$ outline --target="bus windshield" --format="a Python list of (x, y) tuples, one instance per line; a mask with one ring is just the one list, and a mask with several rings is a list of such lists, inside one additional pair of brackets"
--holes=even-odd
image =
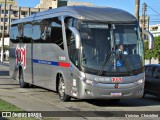
[(137, 74), (136, 70), (137, 71), (142, 72), (143, 68), (143, 62), (144, 56), (142, 39), (141, 39), (139, 27), (135, 24), (109, 24), (105, 23), (89, 22), (81, 22), (79, 27), (81, 38), (82, 46), (82, 50), (81, 65), (86, 72), (91, 73), (93, 72), (102, 75), (106, 75), (110, 76), (115, 75), (119, 76), (124, 75), (128, 75)]

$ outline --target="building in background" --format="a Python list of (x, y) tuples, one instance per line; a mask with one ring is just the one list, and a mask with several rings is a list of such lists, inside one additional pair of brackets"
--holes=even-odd
[(9, 32), (10, 26), (12, 21), (16, 20), (17, 19), (23, 18), (38, 12), (41, 11), (47, 10), (43, 8), (35, 8), (23, 7), (13, 6), (7, 5), (6, 10), (5, 20), (4, 17), (4, 6), (0, 6), (0, 33), (2, 33), (3, 25), (3, 21), (5, 21), (5, 34), (8, 34)]
[(57, 7), (57, 0), (40, 0), (40, 3), (34, 7), (37, 8), (47, 8), (48, 9), (52, 7), (55, 8)]
[(156, 24), (158, 25), (151, 25), (150, 27), (150, 31), (153, 35), (155, 37), (160, 36), (160, 24)]
[(78, 5), (85, 6), (94, 6), (92, 3), (88, 2), (82, 2), (72, 1), (68, 1), (68, 4), (66, 5), (71, 6), (80, 6)]
[(52, 8), (52, 9), (63, 6), (79, 6), (77, 5), (86, 6), (93, 6), (93, 4), (88, 2), (79, 2), (71, 0), (40, 0), (40, 4), (39, 4), (34, 8), (48, 8), (46, 9)]
[(72, 6), (82, 5), (85, 6), (93, 6), (93, 4), (88, 2), (80, 2), (64, 0), (40, 0), (40, 4), (38, 4), (35, 8), (23, 7), (18, 7), (18, 3), (14, 0), (15, 2), (15, 4), (11, 6), (12, 5), (7, 5), (6, 10), (5, 20), (4, 17), (4, 5), (0, 5), (0, 35), (1, 35), (3, 28), (3, 21), (5, 21), (5, 34), (8, 35), (11, 23), (13, 21), (17, 19), (23, 18), (38, 12), (53, 8), (56, 8), (62, 6), (67, 6), (65, 5)]

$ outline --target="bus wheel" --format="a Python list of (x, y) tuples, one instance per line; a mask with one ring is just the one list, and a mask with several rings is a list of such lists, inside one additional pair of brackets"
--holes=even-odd
[(58, 91), (59, 96), (61, 100), (65, 102), (70, 100), (72, 98), (70, 96), (65, 94), (65, 86), (64, 81), (62, 76), (59, 77)]
[(28, 84), (24, 82), (23, 71), (21, 68), (19, 71), (19, 82), (20, 88), (24, 88), (28, 86)]

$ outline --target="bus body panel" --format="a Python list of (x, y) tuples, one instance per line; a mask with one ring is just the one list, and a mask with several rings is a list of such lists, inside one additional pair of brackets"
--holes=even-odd
[(18, 72), (18, 67), (16, 61), (16, 56), (15, 52), (16, 50), (17, 44), (12, 44), (14, 43), (10, 42), (9, 55), (10, 55), (9, 58), (9, 73), (12, 78), (17, 79), (19, 78), (17, 78), (19, 73), (18, 74), (19, 70)]
[[(64, 51), (60, 49), (57, 45), (51, 44), (44, 44), (46, 45), (40, 44), (34, 44), (33, 47), (33, 73), (34, 75), (33, 80), (35, 85), (39, 85), (49, 89), (51, 89), (55, 90), (56, 82), (56, 76), (59, 72), (66, 75), (64, 75), (64, 77), (68, 75), (65, 74), (66, 69), (65, 67), (59, 65), (60, 62), (64, 63), (68, 63), (68, 61), (66, 60), (61, 60), (59, 59), (65, 58), (65, 59), (67, 58)], [(63, 71), (64, 73), (61, 72)]]
[[(117, 99), (134, 98), (139, 98), (143, 96), (144, 88), (144, 82), (140, 84), (139, 85), (138, 80), (144, 80), (144, 73), (141, 73), (141, 74), (130, 76), (122, 77), (122, 83), (113, 83), (111, 79), (113, 78), (111, 77), (109, 77), (97, 76), (89, 74), (84, 74), (86, 75), (86, 79), (95, 80), (95, 78), (97, 82), (92, 86), (87, 84), (82, 80), (79, 80), (79, 88), (80, 92), (79, 98), (90, 99), (94, 98), (99, 99)], [(92, 92), (92, 94), (88, 94), (87, 91)], [(110, 95), (113, 93), (117, 93), (117, 95)], [(118, 85), (118, 88), (115, 88), (116, 85)], [(118, 94), (120, 93), (121, 95)]]
[[(88, 85), (81, 81), (80, 88), (80, 94), (79, 98), (88, 99), (120, 99), (137, 98), (141, 98), (143, 96), (144, 88), (144, 83), (131, 88), (127, 87), (123, 89), (115, 89), (113, 84), (104, 84), (105, 88), (101, 88), (93, 86)], [(125, 85), (123, 86), (129, 86), (129, 84), (122, 84), (119, 86), (123, 85), (121, 86)], [(92, 95), (91, 95), (86, 91), (92, 92)], [(112, 95), (110, 94), (114, 93), (117, 95)], [(112, 85), (112, 89), (110, 88)]]
[[(113, 77), (99, 76), (85, 73), (86, 77), (86, 79), (88, 79), (96, 81), (97, 83), (110, 84), (117, 84), (115, 83), (122, 84), (126, 84), (133, 83), (141, 79), (143, 79), (143, 81), (145, 76), (144, 73), (139, 74), (135, 75), (125, 76), (120, 77), (116, 77), (112, 76)], [(117, 82), (112, 79), (117, 78), (118, 79)]]
[[(71, 96), (82, 99), (115, 99), (113, 98), (118, 99), (135, 98), (139, 98), (143, 96), (144, 88), (144, 82), (140, 84), (139, 85), (138, 80), (144, 80), (144, 73), (139, 74), (137, 75), (122, 77), (122, 83), (113, 83), (112, 80), (113, 77), (110, 77), (100, 76), (84, 73), (85, 75), (85, 79), (79, 76), (83, 76), (74, 66), (73, 68), (73, 73), (76, 75), (72, 75), (75, 77), (71, 77), (71, 85), (72, 83), (71, 92)], [(91, 80), (95, 80), (96, 78), (97, 82), (92, 86), (87, 84), (83, 81), (87, 79)], [(119, 96), (114, 95), (116, 96), (110, 95), (113, 93), (121, 93), (121, 95)], [(93, 95), (88, 94), (87, 91), (93, 92), (92, 93)], [(76, 84), (78, 85), (74, 86), (74, 80), (76, 80)], [(115, 88), (115, 85), (118, 85), (118, 88)], [(99, 79), (99, 83), (98, 81)]]
[(68, 94), (74, 97), (79, 98), (80, 86), (80, 82), (79, 77), (80, 79), (80, 73), (77, 67), (72, 63), (71, 62), (70, 70), (67, 71), (67, 73), (69, 78), (70, 88), (69, 86), (69, 91), (67, 91), (67, 95)]
[(32, 44), (20, 44), (20, 48), (22, 52), (21, 55), (22, 56), (23, 56), (22, 60), (23, 58), (23, 63), (21, 63), (23, 71), (24, 77), (24, 81), (31, 84), (33, 83), (32, 78), (33, 74), (32, 71), (33, 70), (32, 67)]

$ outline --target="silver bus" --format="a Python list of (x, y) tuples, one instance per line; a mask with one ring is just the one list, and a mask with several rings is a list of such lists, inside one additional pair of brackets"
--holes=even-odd
[[(141, 36), (141, 31), (138, 22), (134, 16), (127, 12), (119, 9), (106, 7), (96, 7), (74, 6), (64, 7), (52, 9), (42, 12), (40, 12), (25, 18), (13, 21), (11, 26), (10, 35), (10, 57), (9, 66), (10, 76), (18, 80), (21, 88), (27, 87), (30, 84), (38, 86), (58, 92), (59, 96), (62, 101), (67, 101), (72, 98), (85, 99), (114, 99), (116, 100), (128, 98), (140, 98), (143, 96), (144, 88), (144, 53), (143, 42)], [(149, 32), (145, 31), (149, 38), (150, 47), (151, 49), (153, 39), (151, 34)]]

